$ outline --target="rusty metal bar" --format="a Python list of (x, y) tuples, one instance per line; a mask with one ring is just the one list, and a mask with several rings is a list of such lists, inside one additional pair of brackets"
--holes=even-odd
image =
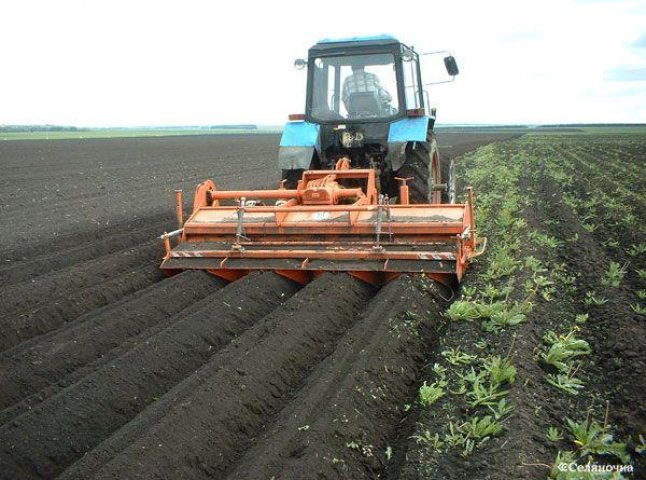
[[(245, 222), (246, 235), (285, 235), (285, 237), (308, 234), (313, 235), (374, 235), (375, 229), (374, 222), (362, 222), (351, 226), (345, 223), (338, 222), (326, 223), (313, 221), (309, 222), (292, 222), (284, 221), (280, 227), (261, 222), (254, 223)], [(439, 224), (418, 222), (414, 223), (397, 222), (392, 225), (392, 235), (406, 235), (422, 239), (426, 236), (449, 235), (460, 234), (464, 231), (462, 223), (454, 222)], [(214, 224), (187, 224), (184, 229), (187, 234), (210, 236), (215, 237), (235, 233), (238, 222)]]
[[(299, 205), (290, 206), (260, 206), (248, 207), (248, 211), (263, 213), (267, 212), (271, 213), (278, 212), (284, 212), (288, 213), (295, 212), (314, 212), (323, 210), (331, 212), (369, 211), (376, 211), (378, 205), (374, 204), (354, 205), (356, 204), (342, 205)], [(451, 210), (463, 210), (467, 204), (417, 204), (401, 205), (397, 204), (390, 207), (395, 211), (402, 210), (402, 211), (413, 210), (427, 211), (430, 206), (435, 211), (444, 209)], [(235, 210), (237, 206), (214, 206), (212, 207), (201, 207), (200, 210), (205, 211), (218, 211)]]
[(181, 229), (183, 225), (183, 194), (182, 190), (175, 190), (176, 196), (176, 212), (178, 229)]
[(170, 256), (174, 258), (230, 258), (291, 259), (298, 259), (355, 260), (359, 257), (368, 260), (425, 260), (456, 261), (456, 254), (452, 252), (414, 251), (394, 251), (367, 249), (311, 250), (269, 250), (235, 249), (226, 250), (173, 250)]
[[(220, 191), (214, 190), (210, 191), (210, 195), (213, 200), (222, 200), (243, 198), (258, 199), (282, 199), (301, 198), (303, 194), (306, 190), (296, 190), (279, 189), (275, 190), (268, 190), (258, 191), (252, 190), (230, 191)], [(337, 193), (337, 198), (350, 198), (362, 196), (364, 192), (359, 188), (354, 188), (350, 189), (339, 189)]]
[(382, 224), (384, 195), (379, 195), (378, 200), (378, 205), (376, 223), (376, 241), (375, 248), (380, 250), (380, 239), (382, 231)]

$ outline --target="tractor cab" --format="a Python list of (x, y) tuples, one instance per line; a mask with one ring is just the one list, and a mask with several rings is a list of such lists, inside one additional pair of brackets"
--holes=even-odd
[[(308, 58), (296, 60), (295, 66), (300, 69), (307, 68), (307, 91), (304, 113), (291, 115), (281, 138), (278, 163), (281, 170), (281, 177), (288, 188), (295, 188), (305, 170), (333, 170), (340, 160), (347, 161), (351, 168), (373, 169), (378, 179), (377, 192), (393, 197), (397, 195), (400, 179), (410, 181), (412, 203), (440, 202), (448, 199), (446, 181), (442, 177), (434, 134), (435, 110), (429, 107), (420, 68), (419, 55), (413, 48), (388, 35), (380, 35), (371, 37), (321, 40), (309, 49)], [(454, 58), (449, 55), (444, 60), (447, 72), (452, 78), (459, 73)]]
[(307, 120), (319, 124), (344, 123), (389, 122), (406, 116), (407, 110), (417, 110), (423, 107), (423, 95), (418, 58), (418, 53), (392, 37), (382, 36), (360, 40), (322, 40), (310, 49), (307, 62), (308, 70), (307, 95), (305, 116)]

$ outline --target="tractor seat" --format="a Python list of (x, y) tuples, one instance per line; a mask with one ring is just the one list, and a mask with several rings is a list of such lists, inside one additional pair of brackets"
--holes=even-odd
[(381, 116), (382, 110), (377, 92), (362, 92), (360, 93), (354, 93), (349, 96), (348, 103), (348, 111), (351, 117), (372, 117)]

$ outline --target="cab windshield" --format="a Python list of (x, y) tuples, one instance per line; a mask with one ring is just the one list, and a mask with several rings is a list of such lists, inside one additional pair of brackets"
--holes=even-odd
[(397, 115), (399, 104), (394, 57), (392, 54), (372, 54), (335, 57), (315, 57), (309, 67), (313, 69), (312, 81), (311, 116), (314, 120), (324, 121), (365, 120), (386, 119)]

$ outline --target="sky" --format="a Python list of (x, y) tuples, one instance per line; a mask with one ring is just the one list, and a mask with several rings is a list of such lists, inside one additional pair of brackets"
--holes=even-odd
[[(388, 33), (421, 52), (449, 50), (457, 59), (461, 74), (451, 83), (428, 86), (431, 103), (437, 107), (438, 124), (517, 124), (646, 122), (646, 0), (441, 1), (425, 0), (264, 1), (256, 0), (216, 1), (78, 0), (0, 0), (0, 124), (51, 124), (85, 126), (203, 125), (230, 123), (282, 124), (290, 113), (303, 113), (306, 73), (293, 68), (294, 59), (306, 57), (308, 48), (322, 38)], [(443, 78), (430, 61), (423, 72), (426, 81)]]

